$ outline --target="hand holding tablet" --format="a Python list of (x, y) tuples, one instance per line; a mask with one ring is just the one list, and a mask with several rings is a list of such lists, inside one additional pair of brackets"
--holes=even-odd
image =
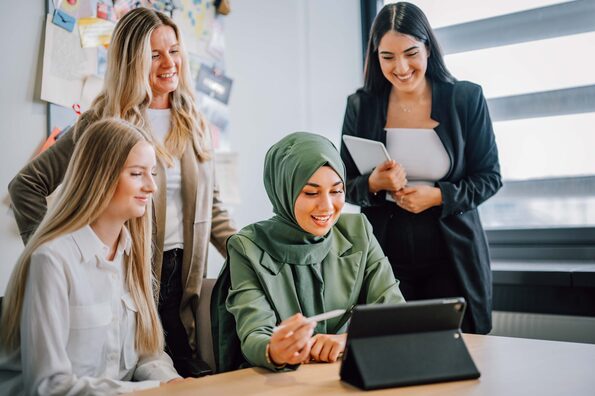
[(372, 172), (374, 168), (386, 161), (391, 159), (383, 143), (376, 141), (348, 135), (344, 135), (343, 140), (356, 166), (361, 174), (364, 174)]
[(370, 192), (375, 193), (381, 190), (386, 190), (386, 200), (395, 201), (391, 193), (399, 190), (407, 184), (407, 175), (405, 169), (398, 163), (391, 159), (383, 143), (376, 141), (347, 135), (343, 135), (343, 141), (361, 175), (370, 174), (369, 179)]

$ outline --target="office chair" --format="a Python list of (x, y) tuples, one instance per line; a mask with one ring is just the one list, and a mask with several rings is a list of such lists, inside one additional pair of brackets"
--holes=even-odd
[(211, 330), (210, 304), (213, 288), (217, 279), (206, 278), (203, 279), (199, 303), (197, 315), (198, 320), (197, 333), (198, 346), (200, 358), (210, 366), (214, 371), (216, 367), (215, 362)]

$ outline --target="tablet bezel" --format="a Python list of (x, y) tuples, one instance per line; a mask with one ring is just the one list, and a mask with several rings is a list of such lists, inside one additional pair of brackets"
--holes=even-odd
[(422, 300), (393, 305), (382, 304), (360, 305), (354, 308), (348, 330), (347, 345), (350, 339), (422, 332), (449, 330), (459, 330), (466, 307), (465, 299), (461, 297), (440, 299)]
[(362, 175), (373, 171), (373, 169), (382, 163), (391, 159), (383, 143), (378, 141), (344, 134), (342, 138), (358, 170)]

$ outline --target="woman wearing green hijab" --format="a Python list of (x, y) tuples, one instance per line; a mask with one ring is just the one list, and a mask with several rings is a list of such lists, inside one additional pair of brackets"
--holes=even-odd
[(314, 134), (298, 132), (287, 136), (271, 147), (265, 157), (264, 178), (265, 187), (276, 215), (270, 219), (247, 226), (229, 239), (227, 245), (228, 257), (216, 286), (212, 307), (214, 344), (218, 371), (228, 371), (246, 363), (271, 369), (292, 368), (301, 363), (311, 361), (335, 361), (345, 347), (346, 316), (315, 323), (306, 319), (311, 316), (335, 309), (350, 310), (355, 304), (400, 303), (404, 301), (389, 263), (372, 233), (371, 225), (362, 214), (341, 214), (345, 199), (344, 194), (345, 170), (338, 151), (328, 139)]

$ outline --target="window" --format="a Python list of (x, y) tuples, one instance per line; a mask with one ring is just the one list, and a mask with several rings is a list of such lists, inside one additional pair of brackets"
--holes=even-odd
[[(595, 56), (592, 49), (595, 45), (595, 2), (591, 0), (562, 1), (542, 0), (506, 0), (483, 2), (472, 0), (411, 0), (425, 12), (435, 31), (445, 55), (446, 64), (457, 79), (472, 81), (481, 85), (488, 102), (499, 149), (504, 186), (500, 192), (481, 206), (480, 211), (495, 258), (522, 258), (533, 258), (582, 259), (595, 257), (595, 72)], [(362, 19), (363, 30), (368, 31), (372, 22)], [(377, 1), (377, 11), (385, 3)]]

